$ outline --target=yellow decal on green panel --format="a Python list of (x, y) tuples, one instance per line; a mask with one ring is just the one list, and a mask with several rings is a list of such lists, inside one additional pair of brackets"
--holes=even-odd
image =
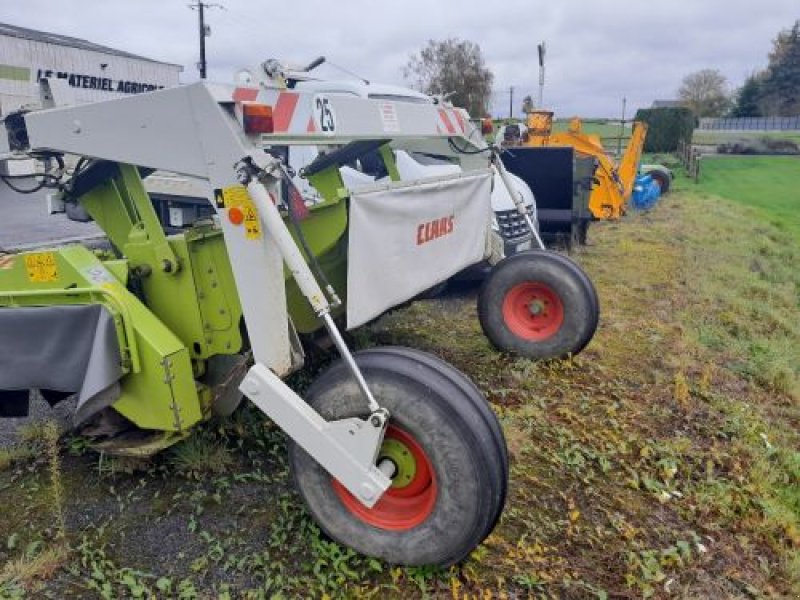
[(58, 271), (55, 253), (49, 252), (25, 254), (24, 259), (28, 278), (31, 282), (42, 283), (56, 281), (58, 280)]

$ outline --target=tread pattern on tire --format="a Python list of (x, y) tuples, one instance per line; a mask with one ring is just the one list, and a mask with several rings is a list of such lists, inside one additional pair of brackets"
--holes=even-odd
[[(412, 430), (432, 459), (438, 483), (442, 483), (433, 513), (426, 522), (408, 531), (399, 532), (375, 529), (351, 514), (333, 494), (330, 476), (308, 455), (291, 441), (288, 448), (295, 482), (313, 517), (330, 537), (359, 551), (394, 563), (451, 565), (463, 559), (491, 532), (502, 510), (507, 486), (507, 460), (502, 432), (492, 412), (486, 406), (482, 411), (475, 399), (480, 394), (467, 378), (437, 358), (407, 349), (378, 348), (357, 353), (356, 358), (379, 401), (392, 411), (395, 425)], [(307, 393), (308, 403), (328, 419), (354, 415), (352, 406), (359, 405), (358, 413), (367, 414), (366, 404), (346, 366), (340, 362), (332, 367), (312, 384)], [(413, 391), (420, 396), (397, 396)]]
[[(404, 356), (439, 369), (442, 374), (448, 376), (453, 383), (461, 388), (474, 407), (482, 416), (486, 425), (492, 431), (496, 454), (496, 459), (501, 467), (501, 480), (507, 483), (509, 476), (509, 461), (507, 447), (501, 426), (482, 393), (472, 380), (447, 362), (432, 354), (407, 347), (382, 347), (382, 351)], [(486, 537), (490, 534), (498, 522), (505, 504), (506, 496), (506, 485), (502, 484), (501, 488), (503, 493), (495, 514), (488, 529), (485, 533)]]
[[(529, 358), (543, 359), (562, 358), (579, 353), (591, 341), (599, 322), (599, 300), (592, 282), (574, 261), (560, 254), (542, 250), (530, 250), (506, 258), (497, 265), (485, 280), (478, 297), (478, 314), (482, 329), (492, 343), (501, 350), (513, 352)], [(501, 309), (503, 298), (512, 285), (526, 281), (542, 281), (550, 287), (560, 288), (565, 310), (565, 323), (555, 336), (541, 342), (530, 342), (519, 337), (510, 331), (504, 322)]]

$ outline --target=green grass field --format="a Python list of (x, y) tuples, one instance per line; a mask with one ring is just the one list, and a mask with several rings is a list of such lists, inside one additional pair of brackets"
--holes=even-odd
[[(584, 119), (582, 122), (582, 128), (584, 133), (592, 135), (599, 135), (605, 147), (611, 151), (616, 151), (618, 138), (622, 135), (622, 148), (624, 149), (631, 134), (631, 127), (629, 123), (621, 133), (620, 123), (611, 120), (595, 119)], [(553, 125), (553, 132), (559, 132), (567, 131), (570, 119), (555, 119)], [(499, 119), (494, 122), (496, 129), (505, 124), (508, 119)]]
[[(591, 120), (587, 119), (582, 121), (582, 129), (584, 133), (592, 135), (599, 135), (602, 139), (611, 138), (617, 139), (621, 134), (625, 138), (630, 138), (631, 128), (629, 123), (622, 131), (619, 122), (600, 120)], [(554, 131), (566, 131), (569, 126), (569, 119), (557, 119), (554, 124)]]
[(701, 168), (701, 177), (697, 190), (726, 198), (755, 208), (762, 211), (772, 219), (778, 227), (793, 231), (796, 237), (800, 240), (800, 157), (777, 157), (760, 156), (756, 157), (712, 157), (704, 158)]
[(738, 140), (753, 140), (766, 137), (780, 139), (787, 139), (800, 144), (800, 132), (796, 131), (784, 132), (733, 132), (719, 131), (695, 130), (692, 140), (694, 144), (707, 145), (715, 145)]

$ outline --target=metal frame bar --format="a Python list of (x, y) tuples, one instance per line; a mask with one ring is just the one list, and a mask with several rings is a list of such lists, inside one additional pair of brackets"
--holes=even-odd
[[(262, 152), (244, 133), (234, 117), (215, 97), (219, 90), (201, 83), (124, 99), (26, 114), (32, 149), (66, 152), (145, 167), (161, 168), (202, 178), (221, 191), (247, 182), (247, 194), (255, 206), (266, 235), (248, 238), (242, 229), (227, 221), (227, 213), (210, 198), (220, 218), (256, 360), (239, 389), (367, 507), (372, 507), (392, 482), (375, 464), (389, 415), (379, 406), (329, 315), (329, 304), (293, 240), (270, 195), (277, 198), (277, 183), (281, 176), (280, 162)], [(368, 420), (350, 419), (327, 422), (279, 378), (291, 370), (292, 363), (283, 273), (284, 261), (317, 314), (323, 319), (365, 396), (371, 414)], [(346, 99), (339, 116), (350, 115), (349, 129), (345, 123), (345, 137), (368, 138), (370, 133), (363, 123), (353, 122), (359, 107), (372, 103), (377, 116), (377, 102)], [(414, 115), (423, 117), (414, 127), (423, 137), (435, 124), (434, 113), (424, 114), (414, 105)], [(254, 171), (246, 174), (243, 165)]]

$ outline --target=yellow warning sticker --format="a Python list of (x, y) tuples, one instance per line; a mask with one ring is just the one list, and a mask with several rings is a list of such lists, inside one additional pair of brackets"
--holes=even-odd
[(26, 254), (24, 260), (28, 277), (30, 281), (40, 283), (58, 281), (58, 268), (55, 253), (49, 252), (36, 253)]
[(261, 239), (261, 229), (258, 214), (254, 206), (251, 203), (247, 206), (242, 207), (244, 212), (244, 218), (245, 234), (248, 239)]
[(223, 189), (223, 202), (226, 209), (237, 207), (242, 210), (244, 216), (243, 223), (246, 238), (256, 240), (261, 239), (261, 226), (257, 210), (244, 186), (232, 186)]

